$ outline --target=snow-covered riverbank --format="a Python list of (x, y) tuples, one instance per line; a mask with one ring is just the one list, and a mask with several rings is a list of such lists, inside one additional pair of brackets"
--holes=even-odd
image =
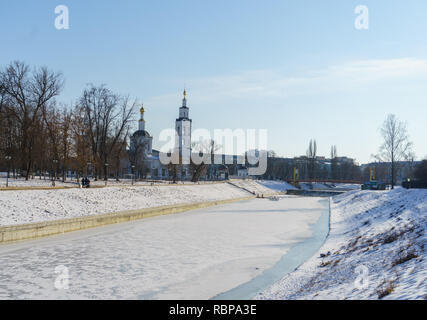
[(427, 299), (427, 264), (425, 251), (426, 241), (427, 206), (427, 190), (407, 190), (400, 188), (392, 191), (381, 192), (369, 191), (353, 191), (333, 198), (331, 209), (331, 228), (329, 237), (317, 254), (293, 272), (256, 297), (258, 299), (417, 299)]
[(127, 187), (111, 187), (107, 188), (50, 190), (34, 190), (4, 191), (0, 192), (0, 225), (12, 225), (61, 219), (100, 214), (168, 205), (193, 203), (238, 198), (250, 196), (248, 192), (226, 183), (218, 183), (216, 184), (149, 186)]

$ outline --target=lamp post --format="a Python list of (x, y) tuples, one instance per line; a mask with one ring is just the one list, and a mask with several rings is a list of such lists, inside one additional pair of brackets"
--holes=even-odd
[(131, 166), (132, 170), (132, 185), (134, 185), (134, 172), (135, 166), (133, 165)]
[(8, 169), (7, 174), (6, 187), (8, 187), (9, 176), (10, 172), (10, 160), (13, 158), (10, 156), (5, 156), (5, 158), (8, 163)]
[(52, 186), (55, 186), (56, 180), (56, 172), (58, 161), (59, 160), (54, 159), (53, 162), (54, 165), (53, 166), (54, 168), (53, 169), (54, 171), (52, 183)]
[(109, 164), (107, 163), (104, 164), (106, 169), (105, 168), (106, 173), (105, 186), (107, 186), (108, 182), (108, 168)]

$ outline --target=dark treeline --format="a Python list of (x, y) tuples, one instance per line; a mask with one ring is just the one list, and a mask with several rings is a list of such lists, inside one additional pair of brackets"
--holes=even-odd
[(45, 67), (34, 69), (22, 62), (14, 62), (0, 69), (0, 169), (10, 170), (14, 176), (19, 175), (28, 179), (36, 175), (58, 176), (65, 180), (69, 171), (73, 172), (80, 176), (90, 172), (93, 177), (106, 179), (109, 175), (119, 176), (122, 160), (125, 157), (130, 126), (135, 114), (136, 101), (131, 101), (129, 97), (114, 93), (103, 85), (99, 86), (88, 85), (73, 105), (60, 105), (56, 99), (64, 87), (64, 78), (61, 73), (52, 71)]
[[(306, 155), (298, 158), (282, 158), (276, 157), (274, 151), (269, 152), (267, 171), (262, 177), (264, 179), (271, 179), (289, 181), (293, 181), (295, 170), (298, 170), (298, 180), (325, 181), (356, 181), (360, 182), (372, 179), (391, 183), (391, 167), (390, 162), (375, 162), (365, 165), (359, 166), (353, 159), (338, 156), (336, 146), (331, 146), (330, 158), (321, 157), (317, 155), (317, 144), (315, 139), (310, 140)], [(393, 167), (395, 172), (396, 181), (412, 178), (421, 178), (425, 172), (426, 161), (422, 162), (417, 168), (417, 163), (413, 160), (401, 161), (395, 162)]]

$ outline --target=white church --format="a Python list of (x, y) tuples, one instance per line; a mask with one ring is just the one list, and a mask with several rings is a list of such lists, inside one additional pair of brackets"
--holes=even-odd
[[(160, 179), (169, 179), (169, 168), (161, 163), (159, 157), (159, 151), (152, 149), (152, 144), (153, 138), (146, 129), (146, 122), (144, 118), (145, 110), (143, 105), (140, 110), (140, 117), (138, 129), (130, 138), (129, 158), (130, 162), (129, 167), (132, 174), (137, 178)], [(191, 141), (192, 121), (189, 117), (189, 109), (187, 105), (187, 94), (185, 89), (183, 95), (182, 105), (179, 109), (179, 116), (175, 122), (175, 129), (176, 133), (175, 144), (176, 151), (182, 162), (181, 171), (177, 173), (180, 180), (186, 180), (191, 178), (189, 170), (191, 151)]]

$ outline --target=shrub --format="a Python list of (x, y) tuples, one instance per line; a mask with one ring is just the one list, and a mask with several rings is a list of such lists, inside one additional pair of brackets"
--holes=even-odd
[(394, 260), (392, 264), (393, 267), (397, 265), (402, 264), (410, 260), (418, 257), (418, 255), (411, 251), (412, 252), (404, 252), (404, 253), (399, 255), (398, 259)]
[(394, 285), (394, 280), (385, 281), (385, 279), (382, 284), (379, 287), (377, 291), (378, 298), (381, 299), (386, 296), (390, 294), (394, 291), (395, 286)]

